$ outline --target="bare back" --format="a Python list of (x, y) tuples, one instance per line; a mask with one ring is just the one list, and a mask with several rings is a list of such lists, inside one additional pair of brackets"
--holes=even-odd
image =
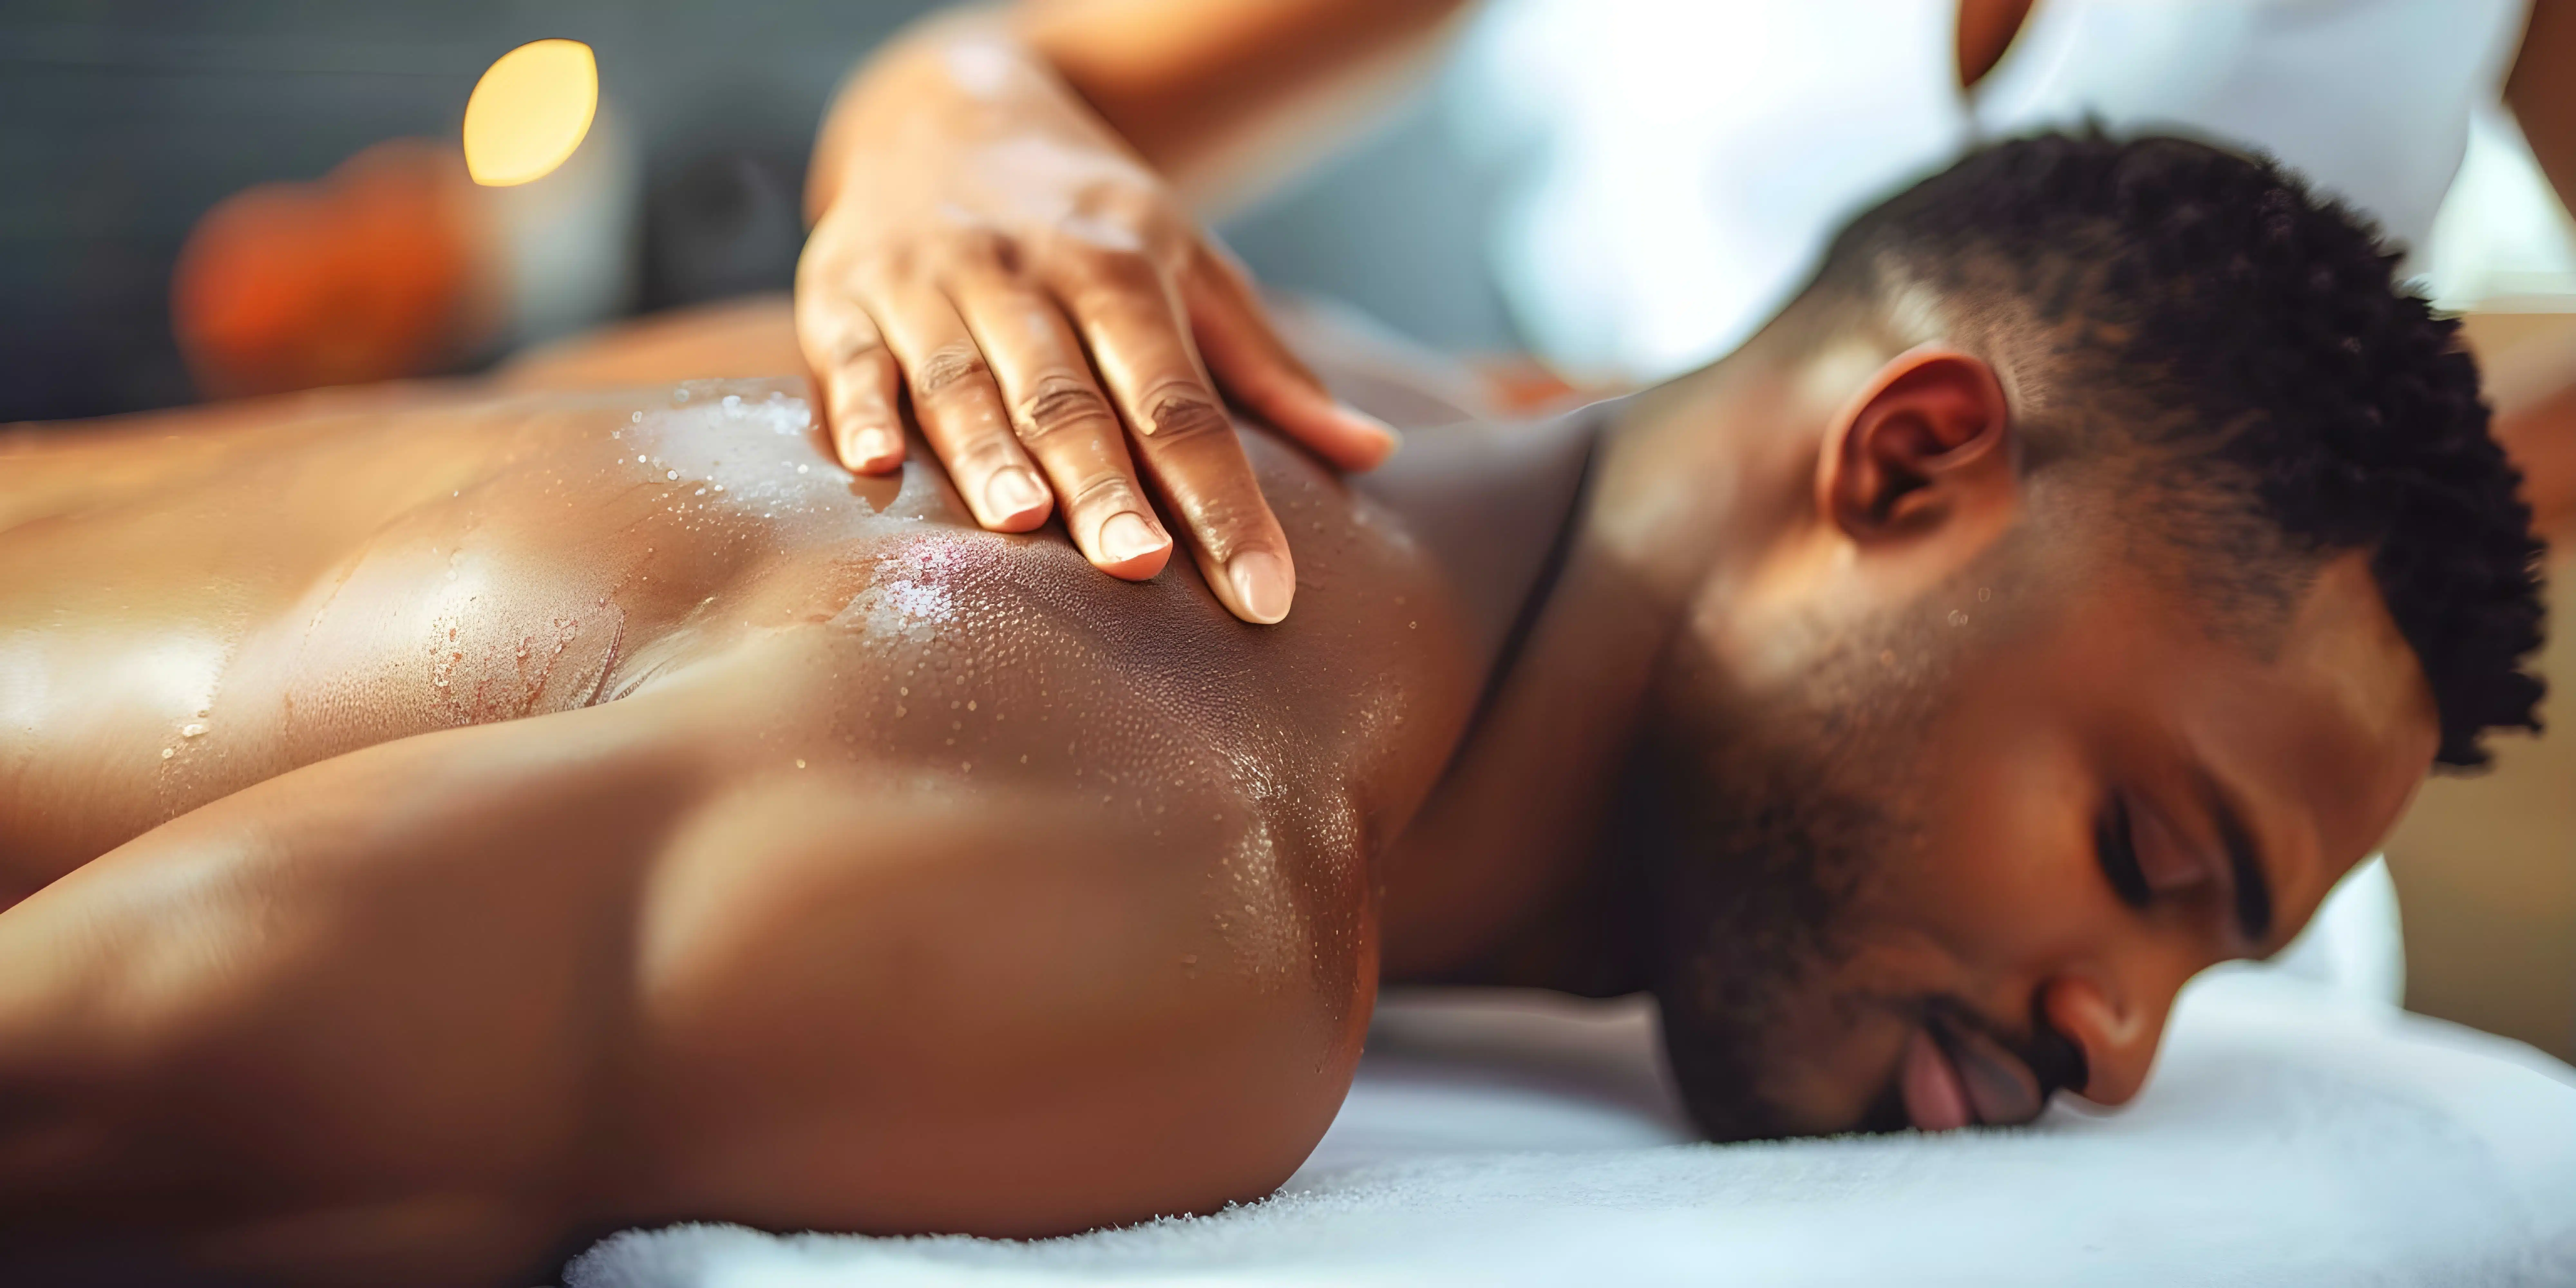
[[(639, 691), (676, 666), (709, 664), (775, 633), (809, 629), (834, 643), (823, 674), (781, 668), (763, 681), (834, 705), (852, 755), (914, 769), (1038, 755), (1046, 741), (1007, 722), (1073, 727), (1086, 772), (1241, 793), (1269, 779), (1317, 787), (1377, 776), (1386, 731), (1341, 732), (1423, 678), (1388, 670), (1396, 655), (1419, 656), (1420, 620), (1441, 610), (1427, 570), (1388, 521), (1355, 522), (1354, 499), (1330, 476), (1262, 439), (1265, 482), (1293, 510), (1319, 606), (1290, 631), (1235, 630), (1187, 571), (1138, 586), (1082, 575), (1056, 535), (1012, 539), (979, 531), (933, 471), (856, 481), (818, 452), (798, 384), (738, 380), (642, 390), (470, 399), (430, 385), (409, 398), (356, 390), (212, 413), (178, 413), (79, 438), (28, 438), (8, 459), (20, 512), (0, 534), (0, 624), (15, 708), (0, 735), (0, 859), (24, 891), (186, 810), (306, 763), (418, 733), (588, 707)], [(1396, 622), (1388, 610), (1409, 591), (1422, 610)], [(1158, 713), (1152, 730), (1120, 728), (1140, 709)], [(1315, 817), (1297, 829), (1347, 828)]]

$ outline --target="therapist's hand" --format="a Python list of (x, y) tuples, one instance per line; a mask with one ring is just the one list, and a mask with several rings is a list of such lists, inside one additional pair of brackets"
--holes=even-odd
[(898, 47), (855, 82), (825, 126), (809, 203), (821, 210), (798, 269), (795, 316), (801, 346), (823, 396), (832, 443), (845, 466), (866, 474), (896, 469), (905, 450), (897, 395), (908, 388), (918, 425), (981, 525), (1000, 532), (1035, 529), (1060, 505), (1069, 535), (1092, 564), (1120, 578), (1150, 578), (1169, 560), (1173, 538), (1139, 481), (1152, 481), (1210, 585), (1238, 618), (1268, 624), (1287, 615), (1296, 586), (1288, 541), (1258, 488), (1217, 389), (1337, 467), (1366, 470), (1396, 445), (1386, 426), (1338, 403), (1278, 339), (1244, 273), (1201, 231), (1163, 183), (1054, 74), (1013, 42), (968, 31)]

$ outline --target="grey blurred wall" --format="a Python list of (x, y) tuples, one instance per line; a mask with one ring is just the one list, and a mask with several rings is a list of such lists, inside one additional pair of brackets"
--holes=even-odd
[[(0, 292), (0, 420), (74, 417), (181, 403), (193, 397), (169, 333), (168, 274), (186, 232), (217, 201), (256, 182), (313, 179), (371, 142), (404, 135), (453, 138), (474, 80), (497, 54), (531, 39), (571, 36), (597, 49), (604, 91), (641, 145), (647, 202), (641, 307), (657, 307), (786, 284), (796, 241), (795, 197), (818, 116), (841, 75), (869, 47), (930, 5), (914, 0), (729, 0), (725, 3), (461, 0), (428, 5), (355, 0), (8, 0), (0, 6)], [(1270, 285), (1343, 297), (1418, 338), (1447, 347), (1502, 348), (1512, 337), (1480, 264), (1481, 209), (1492, 187), (1449, 146), (1425, 99), (1418, 99), (1352, 150), (1223, 231)]]

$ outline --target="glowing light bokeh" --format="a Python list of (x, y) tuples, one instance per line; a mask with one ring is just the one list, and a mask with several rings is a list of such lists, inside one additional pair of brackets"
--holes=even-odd
[(561, 165), (578, 148), (592, 124), (597, 107), (598, 81), (594, 52), (582, 42), (550, 38), (521, 46), (503, 55), (481, 76), (467, 104), (463, 126), (463, 149), (471, 177), (485, 186), (510, 186), (537, 180)]

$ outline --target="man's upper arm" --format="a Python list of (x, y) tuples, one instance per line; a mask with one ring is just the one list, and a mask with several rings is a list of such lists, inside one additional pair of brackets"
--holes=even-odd
[[(724, 1217), (775, 1226), (1032, 1235), (1213, 1206), (1275, 1187), (1328, 1126), (1355, 1059), (1365, 1011), (1322, 1004), (1299, 974), (1254, 971), (1209, 917), (1218, 828), (1115, 826), (1097, 799), (821, 758), (806, 770), (763, 740), (778, 723), (734, 704), (647, 694), (597, 708), (404, 739), (296, 770), (169, 822), (0, 914), (0, 1101), (50, 1107), (0, 1126), (0, 1247), (43, 1228), (112, 1230), (140, 1219), (135, 1185), (187, 1211), (236, 1210), (229, 1246), (256, 1245), (270, 1221), (295, 1233), (247, 1263), (287, 1260), (327, 1222), (436, 1228), (443, 1255), (527, 1256), (566, 1223)], [(91, 1140), (81, 1153), (10, 1170), (37, 1138)], [(240, 1212), (238, 1194), (256, 1192), (273, 1204)]]
[(199, 808), (129, 841), (0, 914), (0, 1151), (0, 1252), (44, 1244), (170, 1239), (169, 1257), (263, 1276), (289, 1273), (332, 1248), (371, 1247), (438, 1283), (523, 1271), (568, 1210), (578, 1146), (594, 1131), (587, 1096), (625, 1015), (633, 855), (647, 851), (685, 797), (683, 766), (637, 735), (639, 709), (604, 708), (402, 739), (304, 767)]
[(700, 811), (677, 835), (645, 887), (638, 951), (639, 1039), (631, 1112), (663, 1171), (649, 1180), (657, 1211), (785, 1226), (1034, 1236), (1211, 1207), (1265, 1193), (1292, 1171), (1332, 1119), (1358, 1052), (1357, 1018), (1335, 1015), (1294, 978), (1262, 978), (1209, 914), (1220, 827), (1128, 826), (1096, 798), (1000, 781), (893, 781), (880, 769), (815, 770), (748, 781)]

